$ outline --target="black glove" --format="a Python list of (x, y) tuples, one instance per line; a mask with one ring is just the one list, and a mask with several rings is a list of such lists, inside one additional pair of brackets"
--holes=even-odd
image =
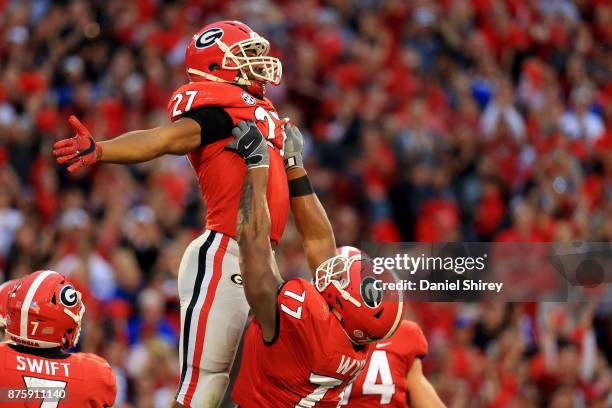
[(266, 141), (254, 122), (250, 121), (240, 121), (236, 127), (231, 131), (235, 139), (226, 145), (226, 149), (234, 150), (244, 158), (248, 169), (260, 167), (269, 167), (269, 158)]

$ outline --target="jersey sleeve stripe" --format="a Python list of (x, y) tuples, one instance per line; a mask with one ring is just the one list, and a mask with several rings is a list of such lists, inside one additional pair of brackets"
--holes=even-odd
[(206, 330), (206, 324), (208, 317), (220, 279), (222, 275), (222, 266), (224, 257), (226, 253), (229, 237), (226, 235), (222, 235), (221, 242), (215, 250), (213, 256), (213, 250), (211, 253), (213, 260), (213, 271), (212, 276), (205, 289), (201, 297), (204, 301), (203, 307), (198, 317), (198, 328), (195, 341), (196, 345), (192, 363), (191, 365), (192, 369), (191, 377), (186, 392), (184, 405), (190, 406), (194, 394), (198, 383), (200, 371), (200, 363), (204, 345)]
[[(190, 358), (190, 350), (192, 357), (194, 345), (192, 341), (191, 329), (193, 312), (200, 294), (200, 289), (205, 276), (206, 268), (206, 256), (217, 234), (215, 231), (209, 231), (207, 236), (199, 251), (198, 269), (194, 286), (194, 290), (190, 301), (185, 313), (182, 343), (182, 367), (180, 380), (176, 399), (179, 403), (183, 403), (185, 392), (182, 388), (186, 387), (185, 380), (188, 371), (188, 362)], [(194, 327), (194, 332), (197, 332), (197, 327)]]

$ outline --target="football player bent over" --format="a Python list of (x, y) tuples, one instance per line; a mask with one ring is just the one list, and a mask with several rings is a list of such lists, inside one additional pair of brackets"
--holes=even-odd
[(288, 125), (285, 155), (291, 200), (291, 206), (307, 257), (315, 277), (314, 285), (303, 279), (281, 280), (269, 241), (270, 221), (266, 191), (269, 168), (269, 160), (265, 140), (255, 125), (242, 122), (234, 131), (235, 141), (231, 146), (245, 159), (247, 170), (242, 191), (238, 215), (237, 234), (240, 251), (240, 263), (247, 299), (255, 315), (245, 334), (241, 367), (232, 395), (235, 402), (242, 408), (280, 407), (338, 407), (345, 386), (355, 378), (365, 366), (371, 342), (391, 336), (399, 325), (403, 312), (402, 297), (372, 291), (371, 280), (363, 278), (367, 268), (366, 261), (359, 251), (351, 256), (346, 249), (337, 254), (333, 232), (325, 212), (313, 192), (301, 163), (301, 136), (296, 128)]
[(415, 322), (403, 320), (394, 335), (387, 339), (377, 342), (365, 368), (353, 384), (349, 385), (346, 390), (341, 405), (347, 408), (368, 408), (380, 406), (391, 408), (444, 408), (445, 406), (431, 384), (423, 374), (421, 361), (428, 352), (428, 343), (421, 329)]

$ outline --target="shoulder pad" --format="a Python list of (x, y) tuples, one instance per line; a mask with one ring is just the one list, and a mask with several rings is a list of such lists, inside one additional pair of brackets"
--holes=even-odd
[[(169, 118), (173, 121), (180, 118), (181, 114), (190, 110), (208, 106), (220, 106), (230, 108), (251, 107), (257, 105), (258, 100), (253, 96), (239, 87), (233, 84), (205, 81), (207, 82), (190, 82), (180, 87), (174, 92), (169, 101), (167, 108)], [(259, 101), (260, 103), (271, 104), (267, 100)]]
[(402, 323), (398, 329), (398, 334), (404, 338), (401, 340), (407, 344), (411, 344), (413, 349), (414, 349), (413, 354), (417, 357), (421, 356), (425, 356), (428, 352), (428, 343), (422, 330), (418, 324), (414, 322), (405, 320)]

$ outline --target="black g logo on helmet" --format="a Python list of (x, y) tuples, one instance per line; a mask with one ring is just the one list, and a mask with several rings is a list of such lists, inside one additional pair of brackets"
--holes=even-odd
[(224, 34), (223, 30), (219, 28), (211, 28), (198, 36), (195, 42), (195, 47), (199, 49), (203, 49), (212, 46), (217, 40), (222, 38)]
[(360, 290), (362, 299), (367, 306), (371, 308), (376, 308), (381, 304), (383, 295), (382, 290), (376, 289), (375, 284), (376, 280), (377, 281), (374, 277), (368, 276), (362, 280)]
[(68, 307), (71, 307), (76, 305), (78, 301), (78, 292), (70, 285), (66, 285), (61, 289), (60, 294), (60, 299), (61, 303)]

